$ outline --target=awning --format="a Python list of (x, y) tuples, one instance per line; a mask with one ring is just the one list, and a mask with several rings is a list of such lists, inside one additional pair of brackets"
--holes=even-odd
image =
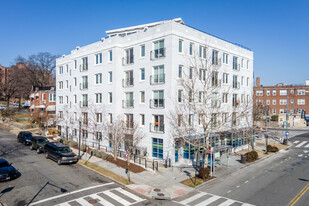
[(33, 104), (30, 108), (30, 109), (34, 109), (34, 105)]
[(45, 105), (38, 105), (40, 106), (35, 106), (35, 108), (45, 108)]
[(34, 94), (33, 92), (30, 96), (30, 98), (34, 98)]
[(56, 111), (56, 109), (55, 105), (49, 105), (46, 109), (46, 111)]

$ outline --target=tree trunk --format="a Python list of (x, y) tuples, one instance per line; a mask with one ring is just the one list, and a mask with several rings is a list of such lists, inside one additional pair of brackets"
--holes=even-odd
[(114, 149), (113, 153), (114, 151), (114, 160), (118, 159), (117, 158), (117, 156), (116, 145), (114, 143), (113, 147)]

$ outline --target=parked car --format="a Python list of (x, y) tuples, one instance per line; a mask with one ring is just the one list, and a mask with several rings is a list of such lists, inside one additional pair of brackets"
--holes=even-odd
[(13, 104), (13, 107), (18, 107), (19, 106), (19, 102), (15, 102), (17, 101), (13, 102), (12, 106)]
[(33, 136), (31, 141), (30, 150), (36, 150), (36, 151), (38, 154), (42, 152), (44, 152), (44, 148), (45, 144), (49, 141), (48, 140), (46, 137), (40, 136)]
[(0, 181), (4, 181), (16, 178), (18, 173), (16, 169), (12, 166), (12, 164), (8, 162), (8, 161), (4, 159), (0, 159)]
[(32, 136), (33, 136), (31, 132), (26, 131), (23, 131), (19, 132), (19, 133), (17, 137), (17, 141), (22, 143), (26, 145), (27, 145), (31, 144)]
[(46, 143), (44, 148), (46, 160), (47, 159), (49, 158), (55, 161), (57, 161), (58, 165), (60, 165), (66, 163), (77, 163), (78, 161), (76, 154), (74, 154), (70, 148), (62, 143), (58, 142), (50, 142)]
[(27, 100), (23, 102), (21, 106), (22, 108), (26, 108), (26, 109), (30, 108), (30, 100)]
[(6, 105), (0, 105), (0, 110), (4, 110), (8, 108), (7, 107)]

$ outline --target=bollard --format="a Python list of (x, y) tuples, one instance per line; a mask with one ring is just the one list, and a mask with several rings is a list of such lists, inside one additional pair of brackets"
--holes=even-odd
[(147, 160), (145, 158), (145, 168), (147, 168)]
[(139, 164), (141, 164), (141, 157), (139, 157)]
[(167, 167), (167, 159), (165, 159), (165, 164), (164, 165), (166, 169)]
[(169, 157), (169, 167), (171, 167), (171, 159)]

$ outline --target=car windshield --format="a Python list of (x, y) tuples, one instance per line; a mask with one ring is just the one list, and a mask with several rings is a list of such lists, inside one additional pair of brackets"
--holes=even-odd
[(68, 147), (61, 147), (60, 149), (59, 147), (59, 152), (62, 153), (66, 153), (71, 152), (71, 149)]
[(0, 168), (9, 166), (9, 163), (5, 161), (6, 162), (0, 162)]
[(45, 142), (45, 139), (38, 139), (37, 141), (38, 143), (42, 143)]
[(30, 133), (25, 133), (25, 135), (24, 133), (25, 137), (32, 137), (32, 134)]

